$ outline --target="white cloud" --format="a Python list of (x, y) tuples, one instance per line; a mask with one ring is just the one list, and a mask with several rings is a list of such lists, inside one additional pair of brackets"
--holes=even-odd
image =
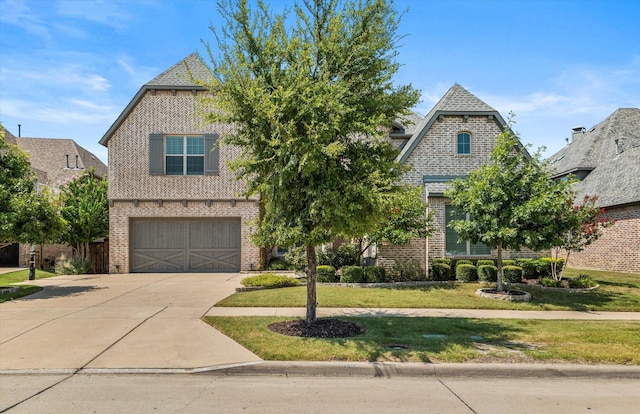
[(26, 31), (44, 39), (48, 41), (52, 40), (47, 25), (42, 17), (35, 12), (22, 0), (6, 0), (2, 2), (2, 13), (0, 13), (0, 23), (18, 26)]
[(82, 1), (68, 1), (64, 0), (56, 2), (56, 10), (58, 14), (64, 17), (85, 20), (104, 25), (119, 30), (126, 28), (127, 24), (131, 20), (131, 16), (127, 13), (123, 11), (122, 5), (126, 5), (126, 3), (111, 1), (94, 1), (90, 2)]

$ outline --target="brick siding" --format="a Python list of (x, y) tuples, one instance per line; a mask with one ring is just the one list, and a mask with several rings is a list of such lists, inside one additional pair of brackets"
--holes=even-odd
[(640, 202), (630, 206), (607, 208), (606, 215), (611, 219), (616, 221), (614, 225), (604, 230), (601, 237), (581, 252), (572, 252), (567, 263), (570, 267), (640, 273)]
[[(234, 174), (227, 166), (226, 162), (237, 157), (241, 151), (236, 147), (221, 145), (218, 176), (152, 176), (149, 172), (149, 133), (178, 134), (196, 134), (215, 133), (221, 136), (231, 131), (230, 125), (214, 124), (204, 124), (200, 115), (197, 95), (190, 91), (167, 91), (159, 90), (154, 93), (147, 91), (132, 111), (115, 132), (108, 142), (109, 154), (109, 176), (110, 222), (109, 269), (111, 273), (130, 271), (130, 256), (129, 225), (132, 218), (200, 218), (231, 217), (241, 219), (241, 270), (249, 270), (258, 263), (259, 249), (251, 243), (249, 222), (257, 217), (258, 209), (255, 200), (244, 198), (241, 194), (246, 188), (245, 182), (235, 179)], [(161, 206), (156, 200), (162, 200)]]

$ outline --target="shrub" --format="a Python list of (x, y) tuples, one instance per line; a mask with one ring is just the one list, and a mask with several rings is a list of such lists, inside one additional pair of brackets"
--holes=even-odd
[(62, 255), (56, 259), (55, 269), (55, 273), (59, 275), (70, 275), (85, 274), (93, 272), (94, 267), (92, 262), (87, 259), (83, 260), (77, 257), (73, 257), (68, 258), (64, 255)]
[(343, 283), (364, 283), (364, 274), (362, 268), (359, 266), (346, 266), (341, 269), (340, 282)]
[(495, 266), (495, 263), (493, 259), (479, 259), (478, 261), (477, 259), (476, 266), (478, 267), (487, 265), (491, 266)]
[(516, 261), (513, 259), (503, 259), (502, 261), (502, 265), (505, 266), (514, 266), (516, 265)]
[(477, 280), (477, 269), (475, 265), (463, 263), (456, 266), (456, 279), (465, 282), (469, 282)]
[(345, 266), (349, 266), (356, 265), (357, 255), (357, 247), (352, 244), (347, 244), (334, 248), (328, 249), (323, 252), (319, 252), (317, 256), (317, 264), (322, 265), (330, 265), (337, 269), (339, 269)]
[(449, 264), (443, 263), (437, 263), (433, 262), (432, 269), (430, 279), (437, 281), (442, 281), (451, 280), (451, 268)]
[(523, 277), (526, 279), (534, 279), (539, 278), (539, 273), (537, 269), (538, 265), (536, 259), (528, 258), (522, 258), (520, 259), (516, 259), (516, 265), (523, 268)]
[(290, 267), (289, 263), (285, 260), (281, 258), (277, 257), (273, 257), (275, 258), (272, 258), (268, 266), (267, 267), (268, 270), (288, 270)]
[(364, 277), (365, 281), (369, 283), (382, 283), (386, 281), (386, 272), (384, 267), (380, 266), (368, 266), (363, 268)]
[(301, 282), (297, 279), (293, 278), (282, 275), (278, 275), (271, 273), (265, 273), (259, 275), (248, 277), (241, 280), (241, 284), (244, 286), (251, 287), (279, 288), (286, 287), (299, 286)]
[(445, 264), (449, 266), (451, 266), (451, 259), (447, 258), (436, 258), (432, 259), (432, 264), (435, 264), (440, 263)]
[(570, 288), (588, 288), (596, 286), (597, 284), (589, 275), (585, 274), (581, 274), (577, 277), (572, 279), (569, 279), (568, 283)]
[(509, 265), (502, 268), (504, 281), (514, 283), (518, 283), (522, 282), (523, 269), (521, 267), (513, 265)]
[(497, 267), (492, 265), (482, 265), (477, 268), (478, 276), (479, 280), (485, 282), (497, 282)]
[(286, 262), (290, 268), (299, 273), (306, 272), (307, 268), (306, 247), (304, 246), (297, 246), (293, 247), (290, 247), (284, 256)]
[(564, 259), (556, 259), (549, 257), (545, 257), (537, 260), (537, 268), (538, 272), (541, 277), (550, 276), (552, 275), (552, 263), (557, 262), (557, 274), (561, 273), (564, 263)]
[(318, 265), (316, 268), (316, 278), (317, 282), (322, 283), (332, 283), (337, 281), (336, 273), (336, 269), (332, 266), (328, 265)]
[(397, 263), (394, 264), (391, 269), (391, 279), (395, 281), (412, 281), (425, 280), (425, 272), (421, 265), (418, 261), (414, 260), (409, 260), (409, 261)]
[(539, 282), (539, 284), (545, 287), (560, 287), (562, 286), (562, 282), (551, 277), (542, 277)]

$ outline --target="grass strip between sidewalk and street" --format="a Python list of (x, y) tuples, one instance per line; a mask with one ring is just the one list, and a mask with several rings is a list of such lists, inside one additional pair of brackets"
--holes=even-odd
[[(640, 312), (640, 274), (571, 269), (566, 272), (568, 276), (576, 276), (580, 273), (588, 273), (600, 286), (597, 290), (581, 293), (572, 293), (518, 286), (532, 294), (532, 300), (528, 302), (512, 302), (481, 298), (475, 294), (476, 289), (487, 286), (480, 283), (467, 283), (455, 282), (409, 287), (373, 288), (360, 288), (317, 285), (318, 307), (373, 308), (437, 308), (460, 309), (535, 310), (613, 311), (629, 311)], [(306, 287), (277, 288), (237, 293), (226, 298), (215, 305), (226, 307), (306, 307)]]
[(497, 319), (366, 317), (340, 317), (339, 319), (356, 323), (366, 328), (366, 334), (357, 337), (336, 339), (303, 338), (282, 335), (269, 330), (269, 324), (292, 319), (280, 317), (205, 317), (205, 321), (265, 360), (311, 361), (428, 362), (487, 362), (613, 364), (640, 365), (640, 322), (618, 321), (570, 321)]

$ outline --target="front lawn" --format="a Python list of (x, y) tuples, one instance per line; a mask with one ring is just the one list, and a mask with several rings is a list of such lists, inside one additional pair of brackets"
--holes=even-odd
[[(17, 291), (7, 292), (0, 295), (0, 303), (32, 294), (42, 289), (42, 287), (26, 285), (15, 285)], [(29, 275), (29, 269), (22, 269), (10, 273), (0, 274), (0, 287), (7, 287), (15, 283), (26, 281), (28, 281)], [(36, 270), (35, 275), (36, 279), (43, 279), (57, 275), (52, 271), (46, 270)]]
[(567, 321), (443, 318), (354, 317), (340, 319), (357, 323), (366, 328), (366, 334), (354, 338), (327, 339), (292, 337), (274, 333), (267, 328), (269, 324), (290, 319), (279, 317), (205, 317), (206, 321), (265, 360), (348, 361), (447, 362), (559, 362), (601, 364), (619, 364), (640, 365), (640, 322), (614, 321)]
[[(586, 293), (571, 293), (551, 291), (543, 291), (533, 288), (521, 288), (532, 293), (532, 302), (522, 303), (502, 301), (482, 298), (475, 295), (475, 291), (484, 285), (477, 283), (447, 283), (416, 287), (380, 288), (360, 288), (327, 286), (317, 285), (318, 307), (361, 307), (384, 308), (446, 308), (469, 309), (546, 310), (611, 311), (640, 311), (640, 274), (633, 274), (573, 269), (567, 269), (566, 276), (576, 276), (580, 273), (587, 273), (601, 286), (598, 290)], [(306, 287), (293, 287), (292, 288), (274, 289), (237, 293), (217, 303), (216, 306), (237, 307), (306, 307)]]

